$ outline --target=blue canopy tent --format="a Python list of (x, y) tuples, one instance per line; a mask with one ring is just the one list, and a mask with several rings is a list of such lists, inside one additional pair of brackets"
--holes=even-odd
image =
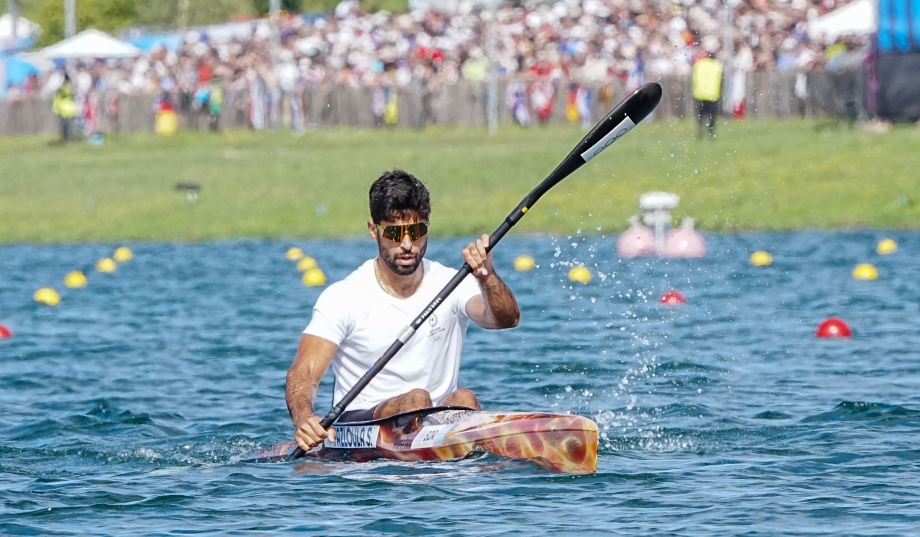
[(2, 82), (2, 87), (0, 87), (0, 97), (5, 96), (9, 87), (13, 84), (21, 85), (30, 75), (38, 73), (38, 69), (30, 63), (20, 58), (14, 56), (8, 57), (4, 57), (0, 56), (0, 76), (0, 82)]
[(920, 0), (879, 0), (877, 45), (878, 49), (877, 69), (879, 84), (877, 97), (879, 117), (894, 121), (920, 121)]
[(170, 33), (168, 34), (150, 34), (124, 39), (129, 43), (137, 47), (144, 52), (149, 52), (157, 46), (161, 46), (169, 50), (175, 51), (179, 49), (182, 43), (182, 35), (178, 33)]

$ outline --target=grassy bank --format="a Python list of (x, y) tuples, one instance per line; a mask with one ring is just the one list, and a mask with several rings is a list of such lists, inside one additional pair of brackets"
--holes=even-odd
[[(407, 169), (426, 181), (433, 194), (433, 234), (460, 235), (491, 231), (533, 186), (540, 182), (584, 134), (575, 127), (505, 128), (493, 138), (480, 129), (372, 130), (323, 130), (296, 137), (287, 132), (182, 133), (168, 140), (151, 135), (111, 136), (100, 147), (81, 143), (58, 147), (48, 138), (0, 138), (0, 242), (38, 242), (199, 239), (234, 237), (306, 237), (355, 235), (363, 232), (369, 184), (381, 171), (398, 166)], [(652, 190), (665, 190), (682, 196), (675, 216), (692, 215), (703, 230), (728, 230), (867, 227), (920, 228), (920, 130), (911, 126), (877, 134), (839, 128), (836, 123), (744, 121), (719, 125), (717, 140), (696, 140), (692, 123), (642, 125), (546, 195), (514, 232), (613, 232), (625, 228), (628, 216), (638, 213), (638, 194)], [(198, 202), (191, 205), (175, 187), (177, 182), (199, 183), (202, 188)]]

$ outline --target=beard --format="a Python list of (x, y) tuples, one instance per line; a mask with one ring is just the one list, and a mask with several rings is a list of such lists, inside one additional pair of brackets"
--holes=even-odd
[[(400, 276), (406, 276), (414, 274), (421, 264), (422, 260), (427, 248), (427, 241), (416, 253), (407, 252), (400, 250), (394, 252), (387, 248), (382, 244), (378, 243), (378, 247), (380, 256), (391, 270), (396, 274)], [(406, 257), (410, 255), (414, 257), (413, 263), (407, 265), (399, 264), (398, 259), (402, 257)]]

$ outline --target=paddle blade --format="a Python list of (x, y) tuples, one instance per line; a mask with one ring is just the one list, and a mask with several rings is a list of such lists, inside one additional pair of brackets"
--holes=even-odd
[(603, 118), (574, 148), (549, 176), (529, 194), (522, 206), (529, 208), (547, 191), (626, 134), (651, 113), (661, 100), (662, 88), (658, 83), (653, 82), (644, 85), (627, 97)]
[(653, 82), (642, 86), (625, 99), (610, 112), (593, 128), (573, 150), (566, 161), (577, 155), (581, 159), (579, 166), (595, 157), (607, 147), (627, 133), (650, 114), (659, 103), (663, 91), (659, 84)]
[[(239, 456), (231, 458), (231, 463), (254, 463), (277, 462), (284, 462), (304, 456), (304, 452), (293, 442), (288, 442), (254, 450)], [(299, 451), (299, 455), (295, 457), (294, 454)]]

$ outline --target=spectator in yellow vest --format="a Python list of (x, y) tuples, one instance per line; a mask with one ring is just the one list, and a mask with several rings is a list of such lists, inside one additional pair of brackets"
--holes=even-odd
[(73, 86), (67, 73), (65, 73), (62, 83), (55, 93), (52, 104), (52, 112), (59, 117), (61, 122), (61, 130), (62, 142), (66, 142), (71, 140), (73, 135), (73, 127), (74, 119), (78, 112), (74, 96)]
[(480, 48), (476, 47), (470, 51), (469, 58), (461, 65), (461, 74), (464, 79), (473, 82), (483, 82), (488, 78), (489, 60), (484, 55)]
[(703, 137), (708, 129), (708, 136), (715, 137), (714, 131), (718, 109), (718, 102), (720, 98), (723, 72), (723, 65), (710, 54), (694, 62), (692, 70), (692, 85), (693, 97), (698, 103), (699, 138)]

